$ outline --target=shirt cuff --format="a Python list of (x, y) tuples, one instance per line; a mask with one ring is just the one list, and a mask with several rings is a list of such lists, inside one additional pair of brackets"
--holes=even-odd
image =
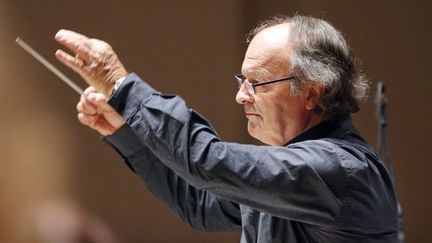
[(114, 85), (112, 94), (114, 95), (114, 94), (118, 89), (126, 78), (127, 77), (122, 77), (118, 79), (115, 83), (115, 85)]
[(134, 73), (131, 73), (122, 80), (118, 80), (118, 86), (113, 93), (113, 94), (108, 101), (109, 106), (110, 105), (126, 120), (140, 107), (143, 102), (149, 98), (154, 94), (158, 92), (145, 82), (141, 80), (139, 76)]

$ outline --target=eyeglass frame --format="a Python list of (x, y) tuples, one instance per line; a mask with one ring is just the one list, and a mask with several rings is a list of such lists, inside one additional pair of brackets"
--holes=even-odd
[(245, 76), (242, 74), (238, 74), (234, 76), (238, 84), (240, 89), (245, 82), (248, 92), (249, 93), (253, 95), (256, 94), (255, 87), (269, 84), (285, 81), (296, 79), (296, 77), (295, 76), (291, 76), (263, 82), (255, 83), (253, 84), (247, 81)]

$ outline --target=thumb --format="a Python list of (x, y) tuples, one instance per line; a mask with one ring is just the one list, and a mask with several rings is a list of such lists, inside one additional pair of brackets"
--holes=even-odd
[(106, 112), (115, 112), (115, 110), (107, 103), (108, 99), (104, 94), (95, 92), (93, 92), (87, 95), (87, 100), (91, 102), (93, 104), (98, 108), (98, 113), (100, 114)]
[(108, 98), (103, 94), (101, 93), (93, 92), (88, 95), (87, 99), (96, 106), (97, 110), (97, 113), (103, 115), (108, 123), (112, 125), (115, 129), (115, 130), (121, 127), (126, 122), (120, 114), (118, 114), (116, 110), (110, 106), (107, 102)]

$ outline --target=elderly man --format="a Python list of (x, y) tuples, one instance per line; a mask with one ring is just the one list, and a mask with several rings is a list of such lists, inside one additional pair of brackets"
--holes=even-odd
[(129, 74), (107, 43), (65, 30), (59, 30), (56, 39), (77, 54), (72, 56), (60, 50), (55, 54), (59, 60), (80, 74), (90, 86), (85, 92), (77, 106), (79, 121), (98, 131), (125, 159), (127, 163), (145, 182), (150, 190), (185, 221), (195, 228), (209, 231), (242, 230), (241, 242), (396, 242), (398, 223), (395, 193), (389, 176), (381, 161), (352, 125), (350, 114), (359, 110), (358, 104), (366, 98), (368, 83), (359, 73), (346, 43), (340, 32), (325, 21), (311, 17), (295, 16), (268, 20), (254, 31), (240, 73), (236, 78), (240, 86), (235, 100), (243, 106), (248, 122), (248, 133), (268, 146), (229, 143), (222, 141), (207, 121), (196, 112), (188, 108), (180, 97), (161, 94), (133, 73)]

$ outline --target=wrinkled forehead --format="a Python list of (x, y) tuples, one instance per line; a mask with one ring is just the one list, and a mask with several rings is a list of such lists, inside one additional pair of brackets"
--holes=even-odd
[(247, 74), (253, 72), (257, 69), (266, 68), (288, 68), (289, 62), (290, 46), (288, 41), (289, 31), (289, 24), (281, 24), (267, 28), (258, 33), (252, 40), (246, 52), (242, 68), (242, 73)]

